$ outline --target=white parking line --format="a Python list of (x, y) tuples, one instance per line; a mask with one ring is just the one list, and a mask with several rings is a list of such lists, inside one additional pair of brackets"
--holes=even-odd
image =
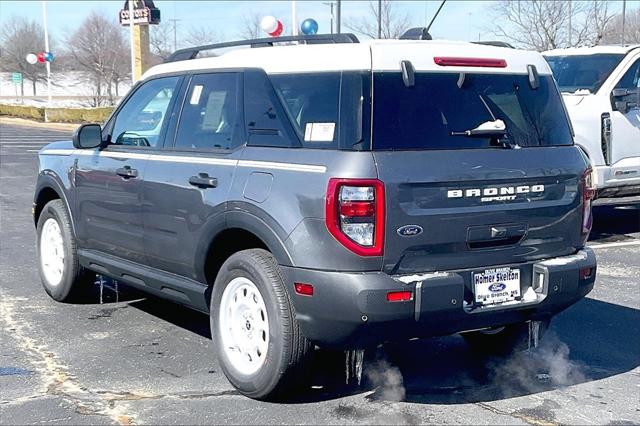
[(640, 245), (640, 241), (628, 241), (624, 242), (621, 242), (607, 243), (591, 245), (587, 246), (593, 249), (610, 248), (614, 247), (633, 246)]

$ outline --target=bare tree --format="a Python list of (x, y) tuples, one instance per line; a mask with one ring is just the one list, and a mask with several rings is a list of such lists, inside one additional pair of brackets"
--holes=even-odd
[[(633, 9), (626, 12), (625, 27), (625, 34), (624, 41), (628, 44), (633, 44), (640, 43), (640, 8)], [(613, 19), (607, 28), (602, 39), (602, 43), (613, 44), (618, 44), (622, 42), (622, 15), (618, 14)]]
[[(174, 30), (173, 26), (163, 24), (150, 26), (150, 43), (151, 53), (165, 59), (175, 50), (174, 41)], [(174, 25), (177, 25), (174, 20)]]
[(185, 40), (188, 45), (193, 46), (213, 44), (221, 39), (220, 35), (214, 30), (209, 27), (205, 26), (191, 26), (188, 31), (187, 36)]
[[(402, 12), (398, 9), (398, 4), (390, 0), (382, 0), (380, 17), (381, 25), (381, 38), (386, 39), (393, 39), (397, 38), (405, 32), (411, 25), (411, 19), (408, 13)], [(372, 2), (370, 1), (368, 5), (368, 15), (357, 19), (349, 19), (344, 22), (344, 26), (349, 29), (358, 33), (374, 38), (378, 38), (378, 1)]]
[(249, 40), (252, 39), (261, 38), (263, 35), (261, 27), (261, 20), (263, 15), (257, 12), (251, 14), (243, 16), (240, 30), (237, 36), (241, 39)]
[[(30, 53), (37, 53), (44, 49), (44, 33), (42, 27), (34, 21), (19, 17), (13, 17), (3, 25), (0, 35), (0, 41), (2, 52), (0, 59), (0, 69), (7, 72), (17, 72), (22, 73), (24, 79), (31, 81), (33, 88), (33, 94), (36, 95), (36, 85), (38, 81), (44, 80), (45, 76), (45, 67), (43, 63), (29, 64), (26, 60), (26, 56)], [(21, 87), (21, 94), (24, 95), (24, 82)]]
[(102, 104), (102, 95), (106, 93), (109, 104), (115, 103), (113, 89), (114, 83), (117, 91), (118, 83), (127, 76), (128, 52), (128, 47), (120, 27), (115, 21), (106, 18), (94, 10), (83, 22), (80, 27), (68, 39), (69, 52), (74, 58), (79, 68), (86, 72), (95, 90), (96, 106)]
[(605, 0), (580, 1), (560, 0), (549, 1), (545, 0), (530, 0), (526, 1), (510, 0), (502, 0), (492, 4), (493, 20), (494, 26), (490, 32), (511, 43), (526, 48), (541, 51), (563, 47), (589, 45), (596, 45), (600, 43), (614, 15), (610, 8), (610, 4)]

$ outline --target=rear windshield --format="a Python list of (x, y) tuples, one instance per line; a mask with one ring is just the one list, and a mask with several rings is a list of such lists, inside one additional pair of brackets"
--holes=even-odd
[(613, 70), (621, 61), (624, 55), (620, 54), (597, 54), (595, 55), (549, 56), (545, 58), (549, 64), (553, 74), (561, 91), (571, 93), (586, 91), (586, 93), (595, 93), (609, 76)]
[[(567, 117), (554, 82), (551, 76), (539, 75), (539, 87), (535, 90), (531, 89), (527, 75), (497, 74), (465, 74), (462, 83), (461, 73), (416, 73), (414, 87), (406, 87), (400, 72), (374, 73), (373, 108), (373, 133), (372, 142), (374, 150), (422, 150), (487, 148), (497, 146), (521, 147), (571, 145), (573, 141)], [(484, 128), (500, 122), (504, 129), (501, 134), (486, 135), (478, 132), (468, 136), (465, 132), (479, 127)]]

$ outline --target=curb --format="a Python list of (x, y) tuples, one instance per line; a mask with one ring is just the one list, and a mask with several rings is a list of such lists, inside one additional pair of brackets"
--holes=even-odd
[(51, 122), (47, 123), (20, 118), (3, 116), (0, 119), (0, 124), (7, 124), (28, 127), (55, 129), (73, 131), (81, 124), (79, 123), (55, 123)]

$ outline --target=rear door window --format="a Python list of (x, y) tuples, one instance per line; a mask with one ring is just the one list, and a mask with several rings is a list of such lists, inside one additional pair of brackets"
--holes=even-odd
[[(552, 77), (541, 75), (539, 88), (532, 90), (525, 75), (497, 74), (465, 74), (463, 84), (459, 88), (460, 73), (415, 73), (415, 86), (406, 88), (399, 72), (374, 73), (373, 124), (373, 148), (377, 150), (450, 149), (471, 149), (497, 147), (506, 145), (523, 147), (569, 145), (573, 143), (568, 121)], [(480, 132), (466, 136), (467, 131), (483, 127), (502, 121), (505, 130), (502, 135), (484, 135)]]
[(243, 144), (243, 134), (240, 111), (241, 99), (239, 90), (241, 82), (240, 73), (212, 73), (193, 75), (184, 100), (175, 142), (175, 149), (188, 149), (209, 151), (214, 150), (229, 150)]

